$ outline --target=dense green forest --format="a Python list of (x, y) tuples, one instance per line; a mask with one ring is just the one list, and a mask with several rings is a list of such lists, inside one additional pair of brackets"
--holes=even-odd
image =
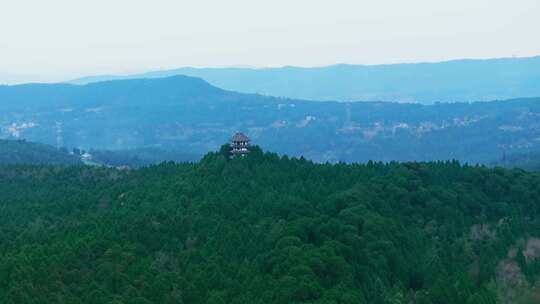
[(195, 154), (186, 153), (182, 151), (168, 150), (156, 148), (135, 148), (137, 149), (115, 150), (98, 150), (90, 149), (89, 153), (92, 155), (92, 161), (103, 165), (116, 167), (127, 166), (132, 168), (136, 168), (168, 161), (179, 162), (192, 162), (197, 161), (202, 157)]
[(207, 154), (199, 163), (166, 163), (136, 170), (123, 171), (107, 168), (80, 166), (67, 167), (18, 165), (0, 168), (0, 298), (5, 304), (34, 303), (128, 304), (159, 303), (427, 303), (538, 303), (540, 292), (537, 286), (540, 250), (540, 176), (522, 171), (462, 165), (455, 161), (424, 163), (315, 164), (304, 159), (282, 157), (253, 148), (248, 157), (228, 160), (225, 145), (221, 152)]
[(69, 154), (67, 150), (59, 150), (49, 145), (25, 141), (25, 140), (0, 140), (0, 165), (13, 165), (18, 164), (37, 165), (41, 164), (58, 165), (68, 165), (83, 164), (78, 157)]

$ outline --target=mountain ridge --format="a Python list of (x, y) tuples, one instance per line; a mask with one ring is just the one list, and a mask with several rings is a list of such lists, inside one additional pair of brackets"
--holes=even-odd
[(86, 85), (32, 85), (0, 87), (0, 138), (16, 137), (56, 145), (104, 150), (124, 150), (153, 147), (199, 155), (218, 148), (236, 131), (242, 131), (264, 148), (293, 156), (303, 156), (318, 162), (362, 162), (370, 160), (393, 161), (421, 161), (454, 159), (474, 163), (487, 163), (500, 158), (505, 153), (517, 153), (540, 150), (539, 98), (525, 98), (502, 101), (465, 103), (440, 103), (431, 105), (379, 102), (319, 102), (240, 93), (219, 89), (202, 80), (190, 77), (177, 76), (169, 78), (111, 81)]
[[(113, 79), (158, 78), (180, 74), (203, 78), (214, 86), (233, 91), (291, 98), (321, 101), (331, 100), (348, 102), (353, 101), (378, 100), (422, 103), (480, 101), (540, 96), (540, 90), (537, 85), (540, 81), (540, 56), (529, 57), (486, 59), (461, 59), (439, 62), (404, 63), (396, 64), (368, 65), (342, 64), (320, 67), (239, 68), (197, 68), (189, 67), (122, 76), (114, 76)], [(111, 79), (110, 75), (76, 79), (69, 83), (82, 84)]]

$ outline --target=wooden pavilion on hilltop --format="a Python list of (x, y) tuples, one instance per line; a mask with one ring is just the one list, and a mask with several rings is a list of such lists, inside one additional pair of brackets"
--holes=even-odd
[(230, 151), (231, 157), (240, 156), (242, 157), (248, 154), (249, 152), (250, 143), (250, 139), (245, 135), (243, 133), (237, 132), (231, 139), (230, 145), (231, 149)]

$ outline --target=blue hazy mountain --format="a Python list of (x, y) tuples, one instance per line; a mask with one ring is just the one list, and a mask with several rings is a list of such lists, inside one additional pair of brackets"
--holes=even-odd
[(322, 101), (330, 100), (341, 101), (367, 101), (371, 100), (428, 103), (439, 102), (488, 101), (490, 100), (540, 96), (540, 56), (527, 58), (511, 58), (480, 60), (458, 60), (435, 63), (400, 64), (380, 65), (338, 65), (315, 68), (288, 67), (259, 69), (247, 68), (184, 68), (125, 76), (101, 76), (82, 78), (71, 83), (82, 84), (114, 79), (158, 78), (176, 75), (185, 75), (199, 77), (220, 88), (241, 92)]
[(294, 156), (303, 156), (317, 161), (424, 160), (455, 159), (472, 162), (490, 162), (506, 154), (540, 150), (540, 98), (520, 99), (491, 102), (457, 103), (440, 103), (432, 105), (406, 104), (379, 102), (318, 102), (239, 93), (219, 89), (198, 78), (180, 76), (167, 78), (107, 81), (85, 85), (57, 84), (33, 84), (13, 86), (0, 86), (0, 138), (19, 138), (72, 148), (117, 150), (155, 147), (195, 155), (218, 149), (236, 131), (243, 131), (264, 149)]

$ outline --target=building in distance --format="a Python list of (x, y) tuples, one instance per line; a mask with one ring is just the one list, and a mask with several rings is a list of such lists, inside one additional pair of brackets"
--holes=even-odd
[(249, 151), (250, 143), (250, 139), (245, 135), (242, 133), (238, 132), (231, 138), (230, 147), (230, 152), (231, 158), (238, 156), (242, 157), (246, 155), (251, 151)]

